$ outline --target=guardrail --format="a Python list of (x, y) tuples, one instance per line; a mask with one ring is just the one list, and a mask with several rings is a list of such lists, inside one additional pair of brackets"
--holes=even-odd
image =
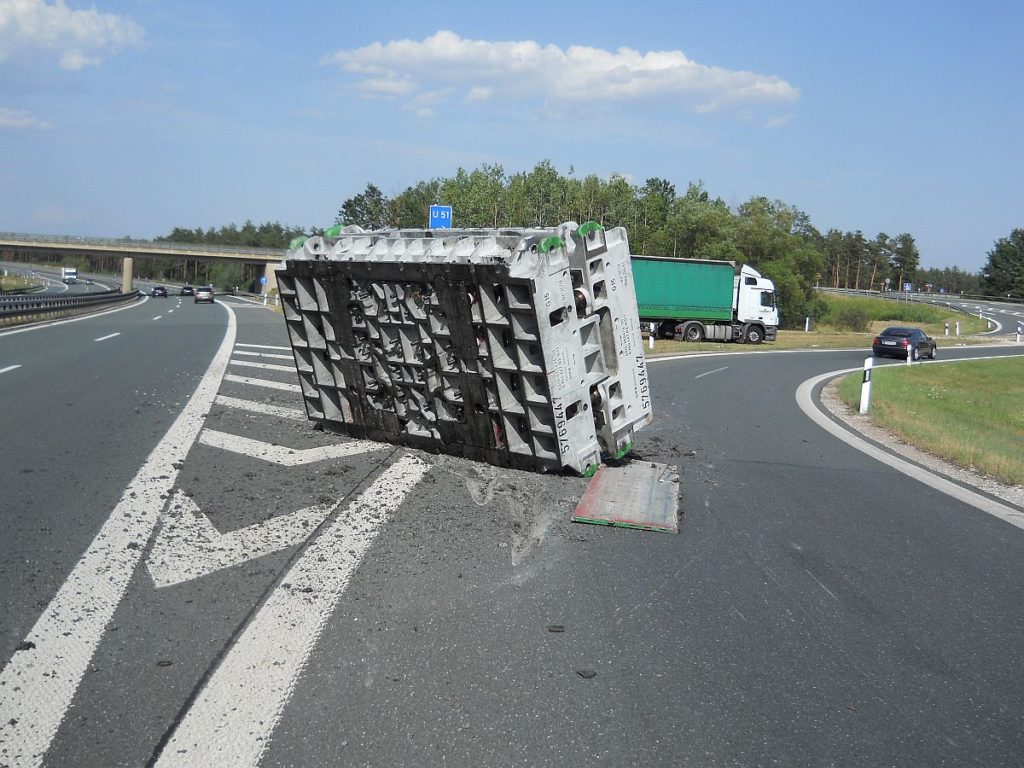
[(0, 325), (11, 325), (84, 313), (115, 304), (136, 301), (140, 295), (138, 291), (123, 293), (117, 290), (112, 290), (107, 292), (69, 296), (27, 296), (23, 295), (9, 296), (0, 296)]

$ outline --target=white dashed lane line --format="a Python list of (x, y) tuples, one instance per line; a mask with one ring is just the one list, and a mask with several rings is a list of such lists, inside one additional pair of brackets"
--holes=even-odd
[(8, 366), (0, 369), (0, 374), (15, 370), (16, 369), (22, 367), (19, 363), (14, 365)]
[(95, 342), (100, 342), (122, 335), (118, 332), (116, 332), (111, 334), (94, 339)]

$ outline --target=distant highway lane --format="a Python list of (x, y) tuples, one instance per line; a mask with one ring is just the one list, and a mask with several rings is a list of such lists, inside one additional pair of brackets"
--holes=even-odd
[[(638, 435), (635, 458), (677, 465), (681, 476), (680, 533), (674, 536), (569, 523), (587, 480), (523, 472), (324, 434), (306, 422), (281, 316), (233, 299), (202, 306), (172, 298), (147, 301), (119, 312), (0, 338), (0, 634), (0, 766), (362, 766), (1017, 765), (1024, 750), (1024, 531), (911, 478), (837, 440), (802, 413), (794, 394), (803, 382), (825, 372), (860, 366), (864, 351), (765, 353), (769, 350), (656, 361), (649, 366), (656, 421)], [(940, 360), (980, 352), (941, 346)]]

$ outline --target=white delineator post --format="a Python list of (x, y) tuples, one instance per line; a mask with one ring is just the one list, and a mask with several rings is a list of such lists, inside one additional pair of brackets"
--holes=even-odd
[(873, 365), (873, 357), (867, 357), (864, 361), (863, 377), (859, 410), (860, 415), (867, 414), (870, 408), (871, 392), (871, 373)]
[(916, 345), (911, 342), (908, 346), (907, 350), (906, 365), (909, 366), (913, 364), (915, 356), (916, 349)]
[(655, 341), (655, 335), (656, 323), (650, 323), (649, 344), (649, 349), (654, 351)]

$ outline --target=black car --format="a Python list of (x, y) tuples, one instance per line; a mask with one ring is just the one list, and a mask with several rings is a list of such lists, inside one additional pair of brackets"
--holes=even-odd
[(192, 286), (186, 285), (181, 288), (180, 295), (183, 296), (194, 296), (194, 290)]
[(878, 357), (887, 356), (902, 358), (907, 358), (909, 352), (913, 349), (914, 359), (935, 359), (937, 347), (935, 340), (919, 329), (907, 327), (888, 327), (873, 339), (872, 347), (873, 355)]
[(165, 286), (156, 286), (152, 288), (151, 295), (153, 297), (168, 297), (168, 292)]

